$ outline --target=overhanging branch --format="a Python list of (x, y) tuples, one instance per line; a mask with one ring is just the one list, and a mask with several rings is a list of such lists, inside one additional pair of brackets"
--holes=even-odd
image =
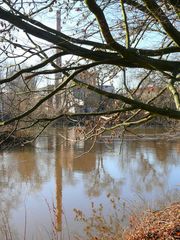
[(180, 120), (180, 111), (172, 110), (174, 109), (161, 108), (148, 104), (132, 99), (131, 99), (120, 94), (110, 93), (102, 90), (89, 84), (83, 82), (76, 79), (72, 79), (78, 84), (82, 84), (80, 85), (86, 86), (86, 88), (104, 96), (109, 97), (107, 98), (119, 100), (127, 104), (128, 104), (137, 109), (141, 109), (149, 112), (152, 114), (160, 115), (163, 116)]

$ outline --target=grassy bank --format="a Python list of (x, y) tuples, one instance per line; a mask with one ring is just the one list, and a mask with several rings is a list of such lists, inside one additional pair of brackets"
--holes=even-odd
[(131, 224), (130, 228), (125, 231), (124, 238), (126, 240), (138, 240), (142, 239), (146, 240), (150, 240), (150, 239), (154, 240), (158, 239), (159, 240), (171, 240), (180, 239), (180, 203), (178, 202), (170, 205), (160, 210), (156, 211), (149, 210), (144, 212), (141, 216), (137, 217), (131, 217)]

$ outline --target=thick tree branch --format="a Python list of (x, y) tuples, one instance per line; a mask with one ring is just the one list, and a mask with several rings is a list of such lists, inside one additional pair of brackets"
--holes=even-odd
[(173, 96), (176, 107), (176, 109), (180, 111), (180, 97), (178, 92), (174, 85), (174, 81), (172, 79), (168, 85), (168, 87)]
[(159, 6), (154, 0), (143, 0), (150, 12), (153, 14), (154, 18), (158, 20), (158, 21), (167, 33), (176, 44), (180, 47), (180, 33), (171, 23), (168, 18), (163, 11)]
[[(52, 43), (60, 47), (64, 51), (68, 54), (72, 54), (97, 61), (100, 61), (108, 58), (107, 63), (119, 66), (131, 67), (144, 68), (152, 70), (167, 71), (173, 72), (178, 69), (180, 69), (180, 63), (172, 61), (166, 61), (149, 58), (140, 55), (129, 50), (126, 58), (118, 57), (118, 53), (110, 53), (99, 51), (94, 51), (77, 46), (65, 41), (61, 39), (57, 36), (36, 27), (26, 22), (22, 21), (22, 19), (1, 8), (0, 9), (0, 18), (10, 22), (14, 25), (32, 35)], [(126, 53), (128, 51), (125, 49)]]
[[(80, 117), (92, 116), (97, 118), (104, 115), (101, 128), (107, 124), (126, 126), (143, 123), (159, 115), (180, 120), (180, 101), (178, 91), (175, 86), (178, 80), (174, 77), (180, 70), (180, 62), (174, 60), (178, 58), (176, 53), (180, 52), (179, 41), (179, 33), (175, 27), (178, 20), (174, 9), (175, 5), (167, 11), (170, 1), (162, 2), (146, 0), (126, 0), (114, 1), (84, 0), (79, 3), (82, 8), (75, 19), (74, 25), (75, 27), (69, 35), (63, 33), (47, 26), (32, 18), (33, 11), (47, 10), (45, 5), (56, 1), (51, 0), (41, 5), (33, 2), (31, 7), (24, 9), (28, 2), (19, 1), (6, 1), (8, 5), (7, 9), (2, 8), (5, 4), (0, 5), (0, 16), (2, 29), (1, 34), (2, 45), (0, 49), (3, 64), (8, 61), (2, 72), (9, 77), (1, 76), (0, 85), (1, 83), (0, 94), (7, 106), (1, 107), (2, 119), (8, 119), (5, 117), (6, 112), (11, 116), (16, 116), (6, 121), (1, 121), (1, 126), (16, 122), (22, 130), (25, 123), (31, 127), (37, 124), (44, 125), (65, 116)], [(35, 77), (42, 74), (46, 75), (46, 79), (52, 80), (50, 89), (45, 82), (47, 89), (45, 97), (33, 95), (38, 92), (30, 82), (36, 81)], [(113, 89), (105, 91), (106, 83), (112, 81), (120, 82), (119, 88), (123, 93), (117, 94), (113, 93)], [(174, 110), (170, 101), (161, 104), (160, 101), (166, 97), (165, 87), (171, 91), (177, 110)], [(138, 78), (123, 83), (121, 69), (127, 69), (127, 74), (135, 74)], [(46, 101), (54, 95), (61, 98), (58, 104), (52, 104), (52, 109), (49, 108), (51, 101)], [(73, 16), (75, 9), (63, 9), (62, 17), (64, 13), (70, 14), (67, 19)], [(32, 63), (33, 56), (40, 57), (42, 62)], [(103, 109), (113, 109), (115, 110), (95, 112), (103, 105)], [(126, 36), (126, 44), (121, 44), (124, 32)], [(149, 39), (157, 33), (157, 42)], [(40, 115), (35, 117), (33, 113), (39, 108)], [(75, 6), (75, 2), (70, 0), (67, 6)], [(43, 109), (39, 106), (46, 102), (47, 108)], [(32, 97), (29, 105), (26, 103), (28, 96)], [(109, 115), (114, 120), (110, 122), (105, 115)], [(52, 55), (56, 47), (60, 53)], [(168, 104), (172, 109), (160, 107)], [(42, 77), (36, 79), (44, 84)], [(117, 14), (112, 16), (112, 8)], [(57, 60), (62, 57), (61, 65)], [(32, 81), (23, 81), (33, 77)], [(23, 4), (23, 8), (19, 7), (18, 3)], [(23, 95), (28, 90), (29, 96)], [(93, 37), (99, 40), (92, 42)], [(56, 74), (56, 82), (52, 75)], [(58, 82), (57, 87), (51, 85)], [(72, 89), (75, 85), (79, 85), (76, 89)], [(137, 89), (133, 89), (133, 85), (137, 85)], [(98, 99), (88, 99), (94, 96)], [(82, 113), (77, 111), (77, 109), (81, 109)], [(74, 80), (74, 84), (68, 84)], [(62, 106), (62, 112), (58, 111)], [(81, 35), (83, 39), (77, 38)], [(99, 98), (96, 93), (101, 94)], [(122, 31), (124, 24), (125, 31)], [(92, 104), (91, 108), (86, 108)], [(13, 106), (18, 106), (14, 110)], [(144, 45), (148, 48), (143, 49)], [(77, 76), (80, 72), (84, 73)], [(84, 111), (93, 111), (87, 113)], [(162, 78), (163, 74), (166, 79)], [(19, 34), (15, 35), (20, 30)]]
[(110, 32), (109, 27), (103, 12), (100, 7), (96, 4), (96, 0), (85, 0), (85, 2), (87, 5), (90, 11), (95, 15), (97, 19), (103, 35), (108, 45), (113, 49), (117, 51), (123, 55), (124, 56), (126, 56), (126, 49), (121, 45), (116, 42)]
[(133, 8), (137, 9), (142, 12), (148, 15), (152, 15), (151, 14), (144, 5), (143, 5), (139, 3), (135, 0), (124, 0), (125, 3), (129, 5), (135, 7)]
[[(94, 48), (104, 49), (108, 50), (112, 50), (112, 48), (107, 44), (97, 42), (76, 38), (70, 37), (67, 35), (54, 29), (47, 26), (36, 20), (34, 20), (22, 14), (21, 15), (18, 11), (18, 14), (20, 14), (20, 18), (25, 20), (26, 21), (31, 23), (36, 26), (41, 28), (51, 33), (52, 33), (61, 38), (62, 42), (64, 40), (73, 43), (80, 44), (84, 45), (91, 46)], [(135, 52), (139, 52), (141, 54), (145, 56), (156, 56), (168, 54), (173, 53), (180, 52), (180, 47), (174, 46), (170, 47), (155, 50), (149, 49), (148, 50), (144, 49), (139, 49), (131, 48), (130, 50), (135, 53)], [(125, 0), (123, 1), (127, 2)]]
[(80, 84), (85, 86), (90, 90), (107, 97), (111, 99), (116, 99), (128, 104), (137, 109), (141, 109), (149, 112), (152, 114), (160, 115), (165, 116), (170, 118), (179, 119), (180, 121), (180, 111), (172, 110), (174, 109), (161, 108), (135, 100), (124, 96), (120, 94), (110, 93), (102, 90), (98, 88), (83, 82), (76, 79), (72, 79), (78, 84)]

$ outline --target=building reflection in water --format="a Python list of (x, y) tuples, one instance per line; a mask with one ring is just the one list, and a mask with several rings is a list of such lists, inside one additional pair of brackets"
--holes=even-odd
[(60, 150), (62, 146), (61, 146), (59, 137), (57, 136), (56, 135), (55, 142), (56, 140), (55, 145), (55, 178), (56, 200), (56, 226), (55, 226), (57, 231), (61, 231), (62, 229), (62, 157), (60, 153), (61, 152)]
[(63, 140), (60, 136), (56, 135), (57, 136), (53, 138), (55, 142), (55, 144), (51, 143), (50, 145), (56, 146), (55, 147), (55, 178), (56, 200), (56, 230), (61, 232), (62, 228), (62, 174), (62, 167), (68, 170), (71, 174), (74, 172), (80, 172), (87, 173), (95, 170), (96, 166), (96, 152), (92, 151), (87, 154), (81, 154), (85, 152), (86, 152), (91, 148), (91, 144), (87, 142), (86, 143), (82, 142), (80, 143), (82, 144), (76, 144), (73, 140), (75, 138), (73, 129), (69, 132), (68, 136), (66, 132), (66, 137), (72, 140), (73, 141), (69, 141)]

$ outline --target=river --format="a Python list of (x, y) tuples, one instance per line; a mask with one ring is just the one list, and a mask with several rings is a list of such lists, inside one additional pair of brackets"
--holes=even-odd
[[(74, 220), (75, 215), (73, 209), (80, 209), (88, 216), (91, 212), (91, 206), (92, 202), (97, 205), (102, 203), (104, 210), (106, 216), (111, 208), (111, 204), (108, 195), (118, 198), (121, 206), (122, 225), (126, 225), (128, 216), (136, 210), (151, 207), (157, 208), (165, 201), (169, 202), (178, 200), (180, 185), (180, 178), (178, 174), (180, 171), (180, 143), (179, 139), (156, 138), (155, 132), (151, 130), (152, 134), (148, 135), (143, 138), (131, 137), (126, 138), (121, 141), (120, 139), (102, 138), (97, 141), (94, 145), (89, 141), (85, 142), (83, 141), (79, 142), (75, 141), (75, 131), (72, 127), (71, 129), (51, 129), (48, 131), (36, 141), (34, 146), (28, 146), (17, 148), (13, 150), (6, 150), (0, 153), (0, 239), (5, 240), (6, 233), (10, 234), (9, 240), (18, 240), (24, 239), (29, 240), (36, 239), (50, 240), (53, 233), (53, 227), (55, 227), (59, 235), (61, 235), (63, 240), (68, 240), (72, 237), (74, 233), (82, 233), (82, 224)], [(69, 141), (65, 140), (65, 137), (69, 138)]]

